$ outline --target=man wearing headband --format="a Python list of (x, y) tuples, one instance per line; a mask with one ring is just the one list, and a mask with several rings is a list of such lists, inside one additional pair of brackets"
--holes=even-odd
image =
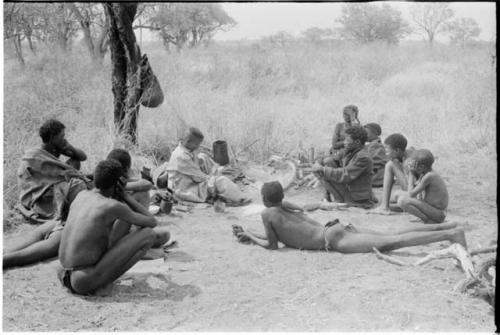
[(453, 243), (459, 243), (467, 249), (464, 230), (456, 228), (456, 224), (439, 224), (417, 225), (411, 228), (401, 229), (397, 233), (387, 234), (362, 229), (355, 227), (350, 223), (344, 224), (337, 220), (331, 221), (324, 225), (310, 218), (301, 211), (300, 207), (290, 208), (284, 200), (283, 188), (278, 182), (264, 183), (261, 191), (262, 199), (266, 209), (261, 213), (265, 234), (260, 234), (248, 231), (239, 226), (233, 226), (233, 231), (239, 242), (247, 242), (255, 244), (267, 249), (278, 249), (278, 241), (291, 248), (310, 250), (316, 250), (337, 251), (343, 253), (370, 253), (374, 247), (381, 251), (387, 251), (411, 246), (422, 245), (442, 241), (449, 241)]

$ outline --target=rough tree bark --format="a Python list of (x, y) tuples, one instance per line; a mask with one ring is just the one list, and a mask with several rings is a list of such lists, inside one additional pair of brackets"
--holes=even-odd
[[(109, 26), (109, 36), (112, 66), (112, 89), (114, 97), (114, 117), (115, 129), (132, 143), (137, 145), (137, 122), (140, 104), (142, 103), (146, 106), (145, 102), (141, 100), (143, 93), (148, 90), (154, 76), (145, 56), (141, 56), (141, 52), (136, 40), (132, 25), (137, 9), (137, 3), (104, 3), (105, 11), (108, 18)], [(157, 107), (163, 100), (163, 94), (155, 77), (158, 96), (161, 95), (161, 102), (159, 98), (155, 103), (151, 103), (150, 107)]]

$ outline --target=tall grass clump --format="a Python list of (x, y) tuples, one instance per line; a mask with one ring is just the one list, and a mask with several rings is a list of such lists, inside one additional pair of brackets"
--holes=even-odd
[[(356, 45), (340, 42), (331, 45), (298, 44), (282, 47), (255, 44), (219, 45), (167, 53), (159, 43), (144, 44), (141, 49), (147, 53), (165, 94), (165, 102), (156, 109), (141, 108), (139, 119), (139, 146), (135, 149), (137, 153), (157, 161), (168, 158), (169, 152), (188, 126), (198, 126), (206, 135), (206, 145), (217, 139), (226, 139), (236, 152), (244, 149), (253, 161), (263, 161), (273, 154), (295, 154), (300, 148), (315, 147), (317, 151), (327, 151), (335, 123), (342, 121), (342, 107), (350, 103), (359, 106), (361, 123), (376, 122), (381, 124), (384, 137), (393, 132), (400, 132), (408, 137), (410, 146), (430, 148), (439, 157), (444, 157), (451, 163), (464, 155), (480, 155), (496, 161), (495, 143), (496, 127), (496, 69), (490, 65), (491, 49), (480, 45), (473, 49), (462, 49), (440, 45), (431, 50), (420, 44), (412, 43), (389, 47), (384, 45)], [(113, 132), (112, 107), (109, 54), (103, 65), (93, 65), (84, 51), (76, 49), (72, 53), (62, 54), (46, 50), (27, 59), (24, 71), (6, 53), (4, 79), (4, 197), (9, 207), (17, 200), (16, 172), (22, 152), (29, 146), (39, 145), (38, 128), (49, 117), (57, 117), (68, 126), (67, 133), (70, 141), (87, 152), (90, 158), (82, 168), (89, 171), (113, 146), (122, 143)]]

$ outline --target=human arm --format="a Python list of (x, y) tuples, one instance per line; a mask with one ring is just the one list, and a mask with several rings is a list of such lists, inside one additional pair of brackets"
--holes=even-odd
[[(432, 176), (428, 174), (423, 177), (419, 183), (414, 187), (413, 188), (411, 184), (408, 185), (408, 193), (411, 198), (416, 198), (418, 194), (424, 191), (430, 183), (432, 180)], [(412, 175), (411, 172), (410, 175)]]
[(335, 127), (333, 136), (332, 141), (332, 148), (336, 150), (340, 149), (344, 147), (344, 143), (341, 137), (342, 123), (337, 123)]
[(74, 159), (80, 161), (84, 161), (88, 158), (87, 157), (84, 151), (75, 147), (72, 145), (67, 141), (65, 141), (65, 145), (61, 153), (66, 156)]
[(369, 168), (371, 169), (372, 164), (371, 159), (367, 156), (361, 156), (352, 159), (346, 166), (339, 168), (323, 167), (323, 171), (325, 180), (331, 180), (340, 183), (348, 183), (356, 179)]
[(304, 207), (302, 206), (300, 206), (285, 200), (283, 200), (282, 203), (282, 208), (288, 211), (295, 212), (297, 211), (302, 212), (304, 211)]
[(116, 214), (118, 218), (123, 220), (129, 223), (142, 227), (155, 227), (157, 224), (157, 222), (153, 215), (150, 213), (148, 209), (143, 206), (129, 194), (125, 190), (123, 186), (120, 184), (116, 186), (116, 199), (120, 201), (121, 206), (116, 205), (118, 211)]
[(253, 242), (258, 245), (266, 249), (276, 250), (278, 247), (278, 240), (273, 228), (271, 222), (264, 213), (261, 215), (265, 230), (266, 238), (258, 237), (252, 233), (247, 230), (242, 232), (238, 234), (238, 237), (243, 236), (249, 238)]
[(125, 189), (125, 190), (129, 191), (140, 192), (148, 191), (152, 189), (152, 183), (144, 179), (138, 179), (140, 180), (133, 179), (129, 179), (126, 184)]

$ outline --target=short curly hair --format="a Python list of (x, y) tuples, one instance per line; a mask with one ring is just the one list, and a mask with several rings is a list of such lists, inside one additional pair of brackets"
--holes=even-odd
[(117, 161), (121, 164), (124, 169), (129, 169), (131, 166), (131, 157), (128, 151), (127, 151), (123, 149), (117, 148), (112, 150), (111, 150), (106, 159), (113, 159)]
[(43, 143), (47, 143), (51, 141), (51, 140), (65, 129), (65, 125), (61, 122), (55, 119), (49, 119), (43, 123), (39, 130), (39, 134), (42, 139)]
[(411, 158), (414, 159), (417, 165), (423, 165), (427, 168), (431, 169), (434, 162), (434, 157), (431, 151), (427, 149), (418, 149), (420, 150), (416, 150), (412, 155)]
[(394, 149), (400, 149), (405, 152), (407, 145), (407, 140), (403, 135), (398, 133), (395, 133), (390, 135), (385, 139), (384, 143)]
[(96, 167), (94, 173), (94, 184), (96, 188), (101, 189), (107, 189), (117, 184), (120, 177), (124, 176), (124, 169), (121, 164), (117, 161), (113, 159), (108, 159), (99, 162)]
[(359, 140), (361, 145), (363, 145), (366, 143), (368, 135), (366, 131), (363, 126), (357, 125), (353, 125), (355, 126), (350, 127), (345, 130), (345, 134), (350, 136), (351, 137), (353, 141)]

